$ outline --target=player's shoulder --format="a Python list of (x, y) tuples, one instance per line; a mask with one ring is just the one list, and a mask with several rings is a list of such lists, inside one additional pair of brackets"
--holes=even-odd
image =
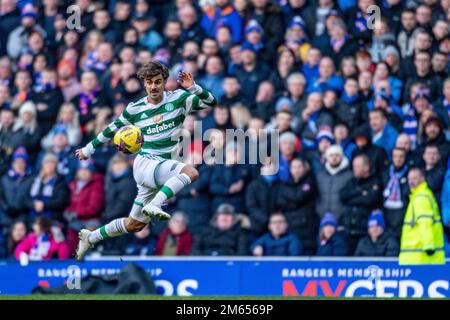
[(170, 91), (166, 91), (166, 97), (169, 99), (176, 99), (180, 97), (184, 94), (188, 92), (187, 91), (182, 89), (175, 89), (177, 90)]
[(127, 106), (127, 108), (135, 108), (141, 106), (145, 106), (146, 104), (147, 96), (145, 96), (140, 99), (139, 100), (130, 102)]

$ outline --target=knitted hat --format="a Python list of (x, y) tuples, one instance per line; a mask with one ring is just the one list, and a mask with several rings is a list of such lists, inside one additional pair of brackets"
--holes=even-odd
[(55, 127), (52, 131), (54, 135), (55, 136), (59, 134), (61, 134), (67, 136), (67, 131), (64, 126), (60, 125), (59, 125)]
[(387, 56), (392, 55), (396, 56), (398, 59), (400, 56), (398, 51), (394, 46), (390, 45), (391, 46), (387, 46), (385, 50), (384, 48), (382, 55), (383, 53), (383, 60), (385, 60)]
[(376, 226), (382, 227), (384, 230), (385, 226), (385, 222), (384, 220), (382, 211), (377, 209), (377, 210), (372, 211), (372, 212), (368, 220), (368, 224), (367, 226), (368, 228)]
[(332, 226), (337, 227), (337, 221), (334, 215), (335, 214), (329, 213), (325, 213), (325, 214), (321, 220), (320, 224), (320, 228), (322, 228), (329, 225)]
[(323, 127), (320, 127), (316, 137), (317, 143), (318, 143), (323, 139), (329, 140), (331, 144), (335, 144), (335, 140), (330, 127), (326, 126), (321, 126)]
[(279, 112), (282, 108), (283, 106), (283, 109), (287, 109), (286, 108), (290, 110), (291, 112), (293, 109), (293, 103), (289, 98), (285, 97), (281, 97), (281, 98), (277, 100), (275, 108), (276, 112)]
[(21, 18), (30, 17), (34, 18), (35, 20), (37, 17), (37, 10), (35, 6), (31, 3), (27, 3), (21, 10)]
[(291, 28), (295, 26), (301, 27), (303, 29), (305, 28), (305, 24), (303, 20), (300, 16), (295, 16), (290, 22), (288, 26), (288, 28)]
[(263, 32), (263, 28), (260, 25), (256, 20), (250, 20), (245, 29), (245, 34), (247, 35), (252, 32), (256, 32), (261, 34), (262, 36)]
[(29, 157), (27, 153), (25, 148), (24, 147), (20, 147), (16, 149), (12, 156), (12, 160), (13, 162), (17, 159), (23, 159), (27, 164), (29, 160)]

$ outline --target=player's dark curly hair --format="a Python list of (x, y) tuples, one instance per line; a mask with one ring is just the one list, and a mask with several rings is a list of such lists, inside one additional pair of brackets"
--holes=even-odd
[(161, 74), (164, 80), (166, 80), (169, 76), (169, 71), (167, 67), (161, 63), (157, 61), (151, 61), (141, 67), (138, 72), (137, 75), (140, 80), (145, 82), (147, 80), (160, 74)]

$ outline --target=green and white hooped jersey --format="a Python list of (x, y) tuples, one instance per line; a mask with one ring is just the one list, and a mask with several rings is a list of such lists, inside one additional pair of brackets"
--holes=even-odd
[(212, 94), (208, 91), (195, 84), (187, 91), (180, 89), (173, 91), (168, 91), (164, 92), (164, 98), (159, 104), (155, 105), (149, 103), (146, 96), (135, 102), (130, 103), (116, 120), (111, 123), (90, 142), (82, 151), (85, 156), (90, 157), (100, 145), (109, 141), (120, 127), (131, 124), (140, 128), (144, 137), (144, 144), (138, 154), (159, 156), (170, 160), (172, 152), (176, 149), (180, 130), (186, 115), (190, 112), (216, 105), (216, 100)]

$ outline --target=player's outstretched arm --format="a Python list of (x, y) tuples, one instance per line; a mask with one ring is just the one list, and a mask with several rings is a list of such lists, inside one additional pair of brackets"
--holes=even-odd
[(128, 106), (116, 120), (112, 122), (91, 141), (84, 147), (75, 151), (76, 155), (79, 160), (85, 160), (89, 158), (94, 154), (95, 150), (103, 144), (111, 140), (111, 139), (120, 128), (126, 125), (132, 124), (132, 117), (127, 110)]
[(193, 76), (189, 73), (182, 71), (180, 71), (178, 75), (178, 80), (177, 80), (181, 87), (190, 92), (192, 96), (186, 99), (186, 106), (188, 111), (194, 111), (206, 108), (215, 106), (217, 104), (217, 100), (215, 98), (212, 93), (195, 83)]

